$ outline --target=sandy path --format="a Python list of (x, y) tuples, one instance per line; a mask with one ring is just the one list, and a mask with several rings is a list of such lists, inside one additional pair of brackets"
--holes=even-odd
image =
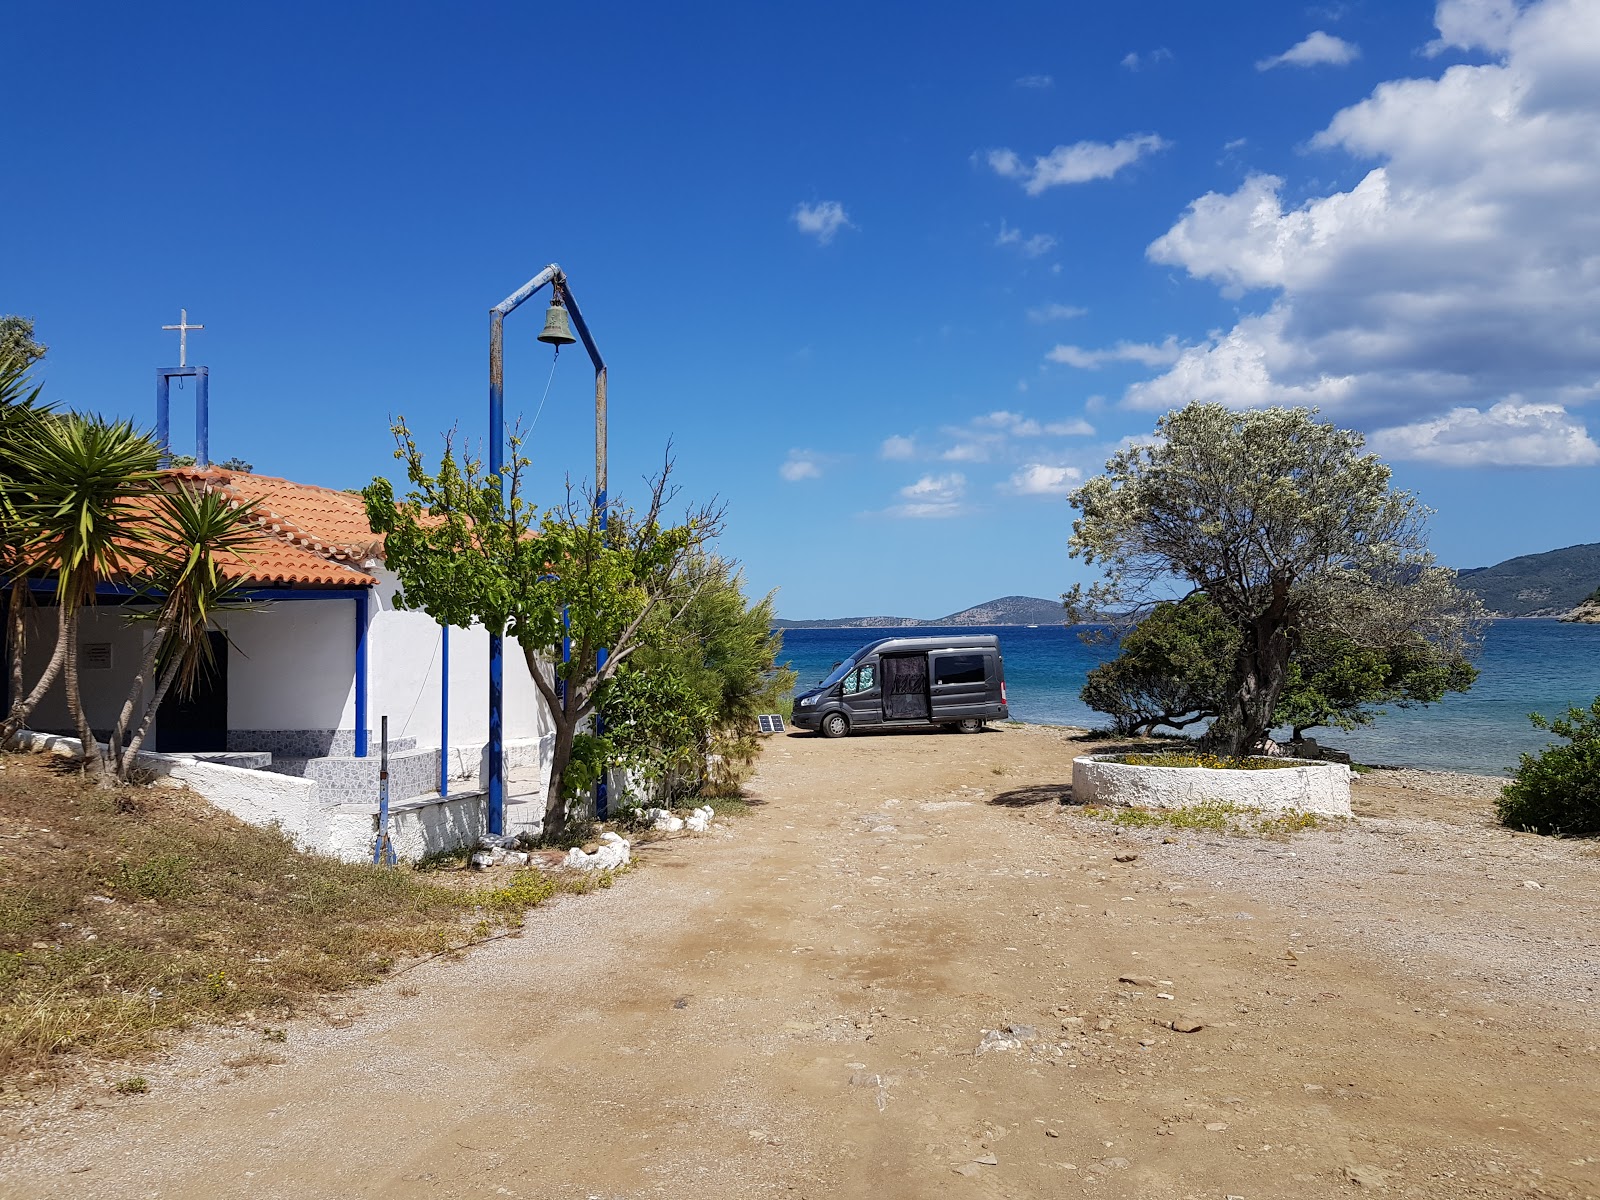
[[(353, 1024), (296, 1023), (272, 1066), (222, 1066), (264, 1045), (250, 1030), (202, 1035), (147, 1069), (151, 1094), (22, 1120), (0, 1162), (0, 1195), (100, 1197), (928, 1197), (1319, 1197), (1345, 1190), (1416, 1197), (1600, 1195), (1600, 1057), (1594, 997), (1599, 860), (1589, 847), (1512, 836), (1484, 824), (1481, 805), (1383, 779), (1363, 784), (1362, 809), (1382, 815), (1286, 841), (1118, 833), (1058, 805), (1076, 748), (1062, 732), (1034, 729), (986, 734), (770, 739), (753, 791), (765, 803), (726, 834), (661, 844), (617, 888), (533, 914), (525, 934), (419, 970), (345, 1003)], [(974, 1056), (986, 1028), (1031, 1025), (1039, 1039)], [(1154, 1023), (1189, 1013), (1207, 1027), (1182, 1035)], [(1120, 974), (1172, 981), (1151, 986), (1118, 983)]]

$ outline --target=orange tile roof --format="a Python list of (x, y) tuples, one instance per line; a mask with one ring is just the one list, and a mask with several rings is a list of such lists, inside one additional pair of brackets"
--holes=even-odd
[(258, 549), (241, 559), (237, 568), (223, 567), (231, 577), (265, 585), (284, 584), (319, 587), (372, 587), (378, 581), (360, 568), (374, 565), (381, 554), (381, 537), (371, 529), (361, 495), (212, 466), (172, 468), (171, 475), (197, 482), (240, 503), (257, 502), (256, 521), (261, 533)]

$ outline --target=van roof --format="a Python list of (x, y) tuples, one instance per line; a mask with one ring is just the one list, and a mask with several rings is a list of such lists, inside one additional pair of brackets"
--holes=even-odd
[(894, 637), (880, 639), (869, 644), (852, 656), (858, 661), (870, 653), (914, 652), (947, 649), (992, 649), (999, 652), (999, 638), (995, 635), (967, 635), (961, 636), (933, 635), (920, 637)]

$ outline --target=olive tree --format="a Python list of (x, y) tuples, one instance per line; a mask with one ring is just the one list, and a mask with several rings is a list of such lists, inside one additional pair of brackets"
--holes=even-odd
[(1198, 402), (1163, 416), (1152, 441), (1122, 450), (1069, 498), (1079, 512), (1069, 544), (1072, 554), (1103, 569), (1103, 582), (1085, 590), (1080, 584), (1063, 599), (1076, 612), (1131, 605), (1138, 611), (1173, 595), (1204, 593), (1237, 637), (1225, 695), (1206, 738), (1218, 748), (1235, 755), (1265, 749), (1297, 645), (1318, 634), (1335, 634), (1357, 647), (1384, 649), (1421, 640), (1447, 660), (1468, 650), (1481, 627), (1482, 608), (1428, 552), (1425, 538), (1426, 511), (1412, 494), (1392, 488), (1389, 468), (1364, 452), (1362, 435), (1316, 420), (1315, 410), (1278, 408), (1243, 411)]

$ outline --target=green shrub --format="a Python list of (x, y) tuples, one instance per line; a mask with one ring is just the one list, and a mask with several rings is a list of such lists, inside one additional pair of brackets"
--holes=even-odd
[(1571, 707), (1564, 718), (1551, 720), (1534, 713), (1530, 718), (1535, 727), (1551, 731), (1570, 744), (1550, 746), (1537, 755), (1523, 754), (1514, 780), (1503, 791), (1495, 807), (1502, 823), (1512, 828), (1549, 835), (1573, 837), (1600, 834), (1600, 698), (1587, 710)]

